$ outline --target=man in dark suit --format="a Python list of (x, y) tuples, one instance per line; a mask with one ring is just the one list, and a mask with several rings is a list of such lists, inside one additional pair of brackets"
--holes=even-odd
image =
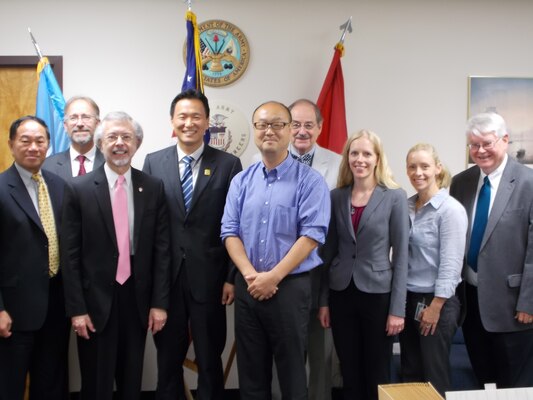
[(171, 122), (178, 139), (178, 144), (148, 155), (143, 170), (163, 180), (171, 220), (172, 261), (170, 305), (167, 326), (163, 332), (154, 337), (157, 349), (158, 367), (158, 379), (156, 399), (185, 399), (182, 364), (186, 356), (191, 334), (198, 368), (198, 380), (197, 399), (222, 399), (224, 385), (221, 357), (226, 341), (226, 321), (225, 306), (233, 303), (233, 287), (228, 256), (220, 238), (220, 225), (227, 192), (232, 178), (243, 169), (237, 157), (203, 144), (204, 133), (209, 126), (209, 107), (207, 98), (200, 92), (189, 90), (180, 94), (172, 101), (170, 110)]
[(470, 223), (467, 239), (464, 273), (466, 282), (466, 316), (463, 326), (466, 346), (476, 375), (480, 384), (495, 382), (498, 387), (518, 387), (533, 386), (533, 171), (507, 156), (509, 137), (504, 119), (496, 113), (483, 113), (472, 117), (467, 124), (467, 139), (471, 158), (476, 165), (454, 177), (450, 193), (461, 202), (467, 211)]
[(26, 375), (30, 373), (30, 399), (66, 399), (68, 395), (67, 368), (67, 359), (69, 324), (65, 314), (62, 283), (62, 269), (59, 265), (58, 238), (56, 227), (59, 227), (64, 181), (59, 177), (41, 169), (49, 145), (50, 134), (43, 120), (33, 116), (25, 116), (14, 121), (10, 128), (8, 144), (15, 161), (11, 167), (0, 175), (0, 400), (21, 400), (24, 394)]
[(78, 349), (82, 382), (81, 399), (111, 400), (113, 395), (113, 382), (115, 378), (119, 399), (135, 400), (140, 398), (144, 349), (147, 329), (155, 334), (164, 328), (168, 299), (170, 252), (169, 248), (168, 215), (162, 182), (130, 167), (131, 161), (144, 136), (140, 125), (124, 112), (115, 112), (107, 115), (95, 132), (95, 139), (107, 162), (92, 173), (75, 179), (67, 186), (64, 203), (61, 254), (64, 265), (66, 311), (78, 336)]
[(70, 138), (71, 142), (70, 148), (63, 152), (54, 155), (47, 158), (43, 164), (43, 168), (60, 176), (66, 181), (70, 181), (72, 177), (86, 174), (104, 164), (104, 158), (102, 154), (94, 144), (94, 132), (100, 121), (99, 112), (99, 107), (93, 99), (85, 96), (76, 96), (69, 99), (65, 105), (64, 114), (64, 127)]

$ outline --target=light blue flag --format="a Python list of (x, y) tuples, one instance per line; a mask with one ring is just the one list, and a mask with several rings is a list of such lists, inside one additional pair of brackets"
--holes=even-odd
[(65, 101), (52, 69), (47, 58), (43, 57), (36, 68), (39, 75), (39, 80), (36, 104), (36, 116), (44, 120), (49, 129), (51, 137), (48, 155), (53, 155), (64, 151), (68, 149), (70, 145), (70, 141), (69, 137), (65, 131), (63, 123)]

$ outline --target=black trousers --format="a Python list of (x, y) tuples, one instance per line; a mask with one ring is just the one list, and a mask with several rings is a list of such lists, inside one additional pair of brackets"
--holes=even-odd
[(67, 364), (68, 358), (69, 322), (65, 315), (63, 291), (61, 278), (57, 276), (50, 279), (48, 306), (48, 312), (43, 326), (38, 331), (12, 331), (12, 335), (8, 338), (0, 338), (0, 400), (22, 400), (24, 396), (26, 375), (30, 373), (30, 400), (63, 400), (68, 398), (68, 371)]
[(401, 356), (401, 373), (403, 382), (424, 382), (429, 381), (440, 393), (444, 397), (446, 391), (452, 390), (449, 356), (453, 337), (457, 329), (460, 310), (460, 303), (457, 297), (453, 296), (446, 301), (441, 311), (434, 335), (423, 336), (420, 332), (420, 322), (415, 320), (415, 313), (419, 302), (429, 305), (434, 297), (433, 293), (418, 293), (408, 292), (407, 300), (405, 326), (404, 331), (400, 334)]
[(311, 281), (308, 273), (287, 276), (278, 286), (279, 290), (271, 299), (262, 301), (255, 300), (247, 291), (247, 285), (241, 274), (237, 274), (235, 285), (236, 296), (235, 303), (235, 328), (240, 395), (242, 400), (272, 400), (271, 387), (273, 358), (275, 361), (283, 400), (307, 400), (307, 384), (305, 364), (305, 352), (307, 341), (307, 329), (311, 300)]
[(147, 330), (141, 323), (138, 310), (133, 277), (130, 277), (122, 286), (115, 282), (115, 292), (108, 322), (101, 332), (89, 333), (90, 339), (78, 338), (77, 340), (82, 384), (81, 389), (81, 400), (113, 400), (113, 386), (115, 381), (117, 392), (117, 400), (140, 400), (142, 379), (144, 351)]
[(477, 288), (467, 283), (466, 288), (466, 299), (467, 311), (465, 320), (463, 324), (463, 332), (470, 360), (481, 388), (486, 383), (496, 383), (498, 388), (529, 387), (533, 386), (533, 329), (514, 332), (502, 333), (488, 332), (483, 327), (479, 311)]
[(378, 396), (377, 385), (390, 383), (390, 366), (392, 354), (393, 337), (386, 336), (386, 325), (390, 302), (390, 293), (380, 294), (365, 293), (357, 289), (352, 280), (350, 284), (344, 291), (330, 290), (329, 301), (331, 324), (334, 342), (339, 358), (343, 382), (343, 387), (342, 391), (344, 400), (364, 400), (368, 399), (377, 400)]
[(156, 400), (168, 400), (185, 399), (185, 391), (183, 377), (183, 365), (189, 346), (191, 334), (193, 343), (198, 371), (198, 382), (196, 396), (196, 400), (215, 400), (222, 399), (224, 390), (223, 369), (221, 357), (226, 341), (226, 313), (225, 306), (221, 305), (222, 287), (219, 293), (214, 293), (209, 302), (201, 303), (194, 300), (187, 278), (185, 264), (182, 264), (177, 280), (171, 288), (170, 295), (170, 303), (165, 328), (154, 336), (154, 340), (157, 350), (158, 378)]

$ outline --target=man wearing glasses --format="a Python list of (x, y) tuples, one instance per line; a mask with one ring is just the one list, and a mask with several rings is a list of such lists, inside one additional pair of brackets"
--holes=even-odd
[(317, 252), (318, 245), (324, 243), (330, 216), (330, 200), (328, 187), (319, 173), (289, 156), (288, 149), (291, 136), (291, 111), (279, 102), (270, 101), (259, 106), (253, 113), (254, 137), (262, 156), (262, 161), (254, 164), (234, 178), (229, 189), (224, 212), (221, 235), (230, 256), (240, 272), (235, 279), (235, 325), (240, 393), (242, 398), (271, 399), (272, 361), (275, 360), (283, 398), (296, 400), (308, 398), (305, 359), (307, 328), (311, 303), (311, 283), (309, 271), (322, 263)]
[(88, 173), (104, 164), (104, 157), (94, 144), (94, 132), (100, 121), (99, 116), (99, 107), (93, 99), (85, 96), (76, 96), (69, 99), (65, 106), (64, 127), (70, 138), (71, 142), (71, 147), (65, 151), (47, 158), (42, 167), (60, 176), (67, 181), (74, 177)]
[[(321, 132), (323, 119), (320, 110), (316, 104), (306, 99), (299, 99), (289, 106), (292, 118), (291, 129), (291, 142), (289, 150), (292, 157), (310, 166), (323, 176), (330, 190), (335, 189), (341, 158), (339, 154), (319, 146), (316, 142)], [(318, 300), (322, 267), (311, 270), (312, 292), (311, 310), (309, 318), (308, 339), (309, 387), (309, 400), (331, 400), (332, 375), (333, 341), (331, 331), (323, 329), (317, 317), (318, 313)]]
[(140, 398), (144, 350), (147, 331), (157, 334), (165, 327), (168, 306), (170, 254), (169, 241), (169, 220), (163, 182), (131, 167), (131, 161), (143, 139), (143, 131), (139, 124), (124, 112), (115, 112), (107, 115), (95, 132), (95, 140), (106, 160), (105, 164), (91, 173), (72, 180), (65, 191), (63, 214), (61, 253), (64, 280), (66, 313), (71, 319), (72, 328), (78, 337), (77, 341), (81, 375), (81, 399), (112, 400), (115, 381), (119, 399), (135, 400)]
[(466, 258), (463, 272), (466, 282), (466, 316), (463, 326), (465, 341), (471, 362), (480, 385), (487, 383), (496, 383), (499, 388), (533, 386), (533, 171), (507, 155), (509, 139), (504, 119), (496, 113), (484, 113), (473, 116), (468, 122), (466, 131), (470, 156), (476, 165), (454, 177), (450, 190), (451, 195), (461, 202), (469, 215), (470, 227), (467, 235)]

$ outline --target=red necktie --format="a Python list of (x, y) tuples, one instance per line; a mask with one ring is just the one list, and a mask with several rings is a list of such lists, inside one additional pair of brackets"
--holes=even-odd
[(115, 184), (113, 201), (112, 205), (113, 213), (113, 218), (115, 227), (117, 243), (119, 254), (116, 277), (116, 281), (121, 285), (131, 276), (130, 253), (130, 240), (129, 229), (128, 212), (127, 195), (124, 186), (125, 179), (123, 175), (119, 175)]
[(86, 173), (84, 163), (86, 159), (86, 156), (82, 155), (79, 155), (76, 157), (79, 162), (80, 165), (78, 173), (78, 176), (87, 174)]

